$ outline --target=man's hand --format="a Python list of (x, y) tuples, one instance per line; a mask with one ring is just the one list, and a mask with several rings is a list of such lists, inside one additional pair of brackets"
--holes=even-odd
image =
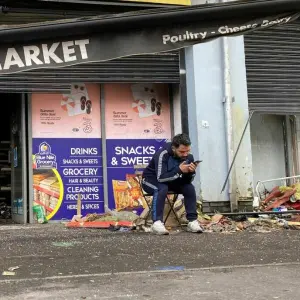
[(196, 171), (196, 167), (197, 169), (198, 164), (194, 163), (191, 163), (189, 166), (189, 172), (191, 173), (195, 173)]
[(189, 170), (191, 165), (190, 164), (186, 164), (186, 162), (184, 162), (180, 164), (179, 167), (183, 174), (184, 173), (188, 173), (191, 171)]

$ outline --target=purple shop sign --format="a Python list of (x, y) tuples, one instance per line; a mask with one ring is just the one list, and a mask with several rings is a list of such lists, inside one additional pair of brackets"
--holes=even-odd
[(167, 140), (165, 139), (155, 140), (157, 139), (148, 139), (150, 140), (142, 139), (127, 139), (109, 139), (106, 141), (107, 149), (107, 162), (108, 170), (107, 168), (108, 186), (108, 202), (110, 210), (115, 208), (115, 203), (112, 180), (118, 180), (122, 181), (126, 180), (126, 174), (134, 174), (135, 171), (134, 168), (135, 165), (147, 165), (150, 161), (157, 150), (165, 144)]
[[(57, 139), (51, 138), (47, 139), (33, 138), (33, 149), (34, 159), (33, 163), (34, 199), (37, 203), (44, 206), (51, 220), (71, 219), (76, 213), (78, 196), (80, 193), (82, 206), (82, 214), (85, 215), (89, 213), (104, 213), (103, 177), (101, 139), (93, 138), (89, 139), (77, 138), (79, 139), (63, 138)], [(61, 201), (57, 198), (60, 197)]]

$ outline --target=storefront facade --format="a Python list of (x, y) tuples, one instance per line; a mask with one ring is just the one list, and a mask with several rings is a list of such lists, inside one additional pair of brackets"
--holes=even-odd
[[(0, 83), (0, 89), (4, 98), (14, 98), (15, 111), (6, 113), (15, 115), (15, 121), (7, 125), (11, 131), (10, 146), (11, 166), (2, 166), (0, 170), (12, 178), (6, 189), (12, 199), (11, 205), (12, 219), (19, 223), (36, 222), (32, 208), (37, 205), (44, 209), (48, 221), (70, 220), (77, 212), (78, 199), (80, 198), (82, 214), (95, 213), (103, 213), (107, 207), (111, 209), (131, 209), (140, 214), (145, 204), (135, 198), (128, 187), (132, 176), (135, 172), (134, 165), (147, 164), (155, 151), (171, 138), (174, 131), (181, 132), (181, 115), (179, 82), (180, 76), (179, 52), (162, 54), (152, 54), (118, 59), (107, 62), (82, 64), (63, 68), (52, 68), (33, 70), (2, 76)], [(49, 45), (50, 59), (61, 60), (58, 53), (52, 53)], [(166, 1), (160, 1), (164, 4), (176, 4)]]
[[(239, 201), (251, 200), (253, 196), (253, 170), (251, 134), (248, 125), (250, 111), (247, 90), (248, 85), (243, 34), (249, 33), (258, 28), (290, 23), (299, 17), (298, 8), (300, 3), (290, 0), (290, 6), (284, 6), (282, 14), (278, 15), (278, 7), (270, 5), (270, 1), (232, 6), (227, 4), (186, 8), (163, 9), (152, 12), (91, 17), (46, 23), (41, 26), (32, 25), (11, 26), (0, 34), (3, 43), (0, 50), (1, 74), (0, 91), (5, 92), (14, 92), (22, 95), (17, 111), (21, 123), (15, 128), (16, 122), (12, 122), (11, 150), (13, 154), (12, 181), (25, 188), (13, 194), (13, 218), (19, 222), (33, 221), (32, 204), (40, 205), (46, 209), (48, 220), (54, 221), (71, 218), (77, 212), (77, 199), (82, 199), (81, 212), (85, 214), (92, 212), (101, 213), (107, 208), (122, 208), (129, 206), (137, 211), (144, 205), (125, 187), (131, 185), (134, 164), (146, 164), (158, 148), (176, 132), (189, 132), (192, 141), (194, 157), (203, 161), (197, 174), (195, 184), (198, 197), (216, 207), (221, 203), (229, 203), (230, 209), (237, 209)], [(257, 19), (248, 18), (241, 20), (241, 14), (244, 10), (258, 12)], [(16, 40), (20, 42), (12, 48), (11, 43)], [(224, 23), (220, 25), (220, 17), (225, 18)], [(174, 27), (172, 21), (182, 25)], [(151, 22), (154, 18), (160, 27)], [(226, 36), (237, 35), (241, 36), (232, 38)], [(67, 38), (65, 32), (71, 32)]]
[(89, 64), (58, 69), (36, 70), (11, 75), (9, 84), (3, 82), (2, 92), (4, 97), (16, 87), (19, 94), (11, 93), (18, 101), (17, 113), (20, 124), (11, 139), (12, 154), (15, 158), (12, 162), (12, 219), (19, 223), (34, 222), (33, 206), (41, 206), (45, 210), (48, 221), (70, 220), (77, 212), (78, 198), (81, 202), (81, 212), (84, 216), (89, 213), (103, 213), (107, 209), (130, 209), (140, 213), (147, 205), (136, 198), (129, 187), (131, 178), (135, 173), (134, 165), (146, 165), (156, 150), (172, 137), (174, 131), (181, 132), (181, 110), (179, 86), (180, 77), (178, 53), (172, 53), (123, 58), (107, 63)]
[(73, 83), (70, 94), (45, 94), (37, 93), (31, 94), (31, 111), (32, 127), (32, 155), (33, 159), (32, 174), (33, 202), (46, 208), (48, 220), (71, 219), (76, 213), (79, 196), (82, 204), (81, 210), (83, 215), (90, 213), (101, 213), (105, 212), (105, 206), (111, 209), (130, 209), (140, 212), (144, 209), (145, 203), (140, 203), (130, 192), (128, 185), (131, 176), (135, 174), (134, 166), (147, 164), (156, 150), (171, 138), (171, 102), (168, 84), (158, 83), (109, 83), (105, 84), (85, 83)]

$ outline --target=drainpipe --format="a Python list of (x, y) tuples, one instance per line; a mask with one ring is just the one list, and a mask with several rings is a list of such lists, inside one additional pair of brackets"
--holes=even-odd
[[(226, 127), (227, 156), (228, 169), (231, 164), (233, 160), (234, 152), (233, 128), (232, 109), (232, 96), (231, 89), (230, 66), (230, 58), (228, 38), (223, 36), (222, 41), (223, 58), (224, 78), (224, 108)], [(237, 209), (236, 189), (235, 180), (235, 172), (233, 171), (230, 175), (228, 179), (228, 190), (231, 208), (231, 212)], [(224, 0), (220, 1), (224, 3), (230, 1)]]

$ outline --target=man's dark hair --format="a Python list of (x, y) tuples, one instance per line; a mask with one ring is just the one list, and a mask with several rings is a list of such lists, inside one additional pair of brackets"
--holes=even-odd
[(191, 143), (190, 139), (188, 135), (183, 133), (184, 134), (179, 134), (173, 137), (172, 142), (172, 146), (175, 146), (173, 147), (178, 148), (180, 145), (189, 146), (191, 145)]

